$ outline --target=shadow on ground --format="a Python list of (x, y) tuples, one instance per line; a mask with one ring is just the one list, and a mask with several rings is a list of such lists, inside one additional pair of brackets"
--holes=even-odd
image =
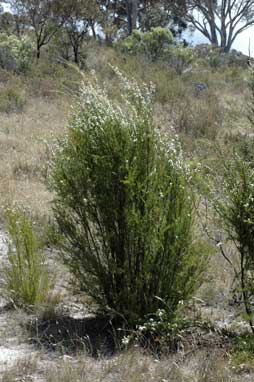
[(80, 319), (76, 319), (71, 317), (62, 317), (44, 320), (42, 319), (34, 319), (28, 324), (28, 328), (32, 336), (31, 338), (33, 343), (44, 346), (51, 350), (62, 350), (71, 352), (85, 349), (88, 353), (95, 357), (100, 355), (107, 356), (113, 355), (119, 348), (120, 343), (123, 336), (122, 331), (117, 330), (117, 322), (113, 322), (109, 317), (89, 317)]
[[(85, 350), (94, 357), (103, 356), (111, 356), (120, 349), (121, 341), (126, 332), (121, 328), (121, 323), (104, 316), (95, 316), (79, 319), (68, 316), (60, 316), (62, 317), (51, 319), (35, 319), (30, 322), (28, 326), (33, 343), (51, 350), (63, 351), (69, 353)], [(230, 331), (216, 328), (210, 324), (197, 322), (182, 330), (180, 335), (176, 335), (169, 339), (165, 338), (164, 341), (156, 335), (150, 336), (143, 336), (140, 340), (139, 344), (142, 348), (150, 350), (158, 355), (169, 353), (175, 353), (180, 352), (187, 355), (202, 349), (219, 349), (226, 353), (232, 347), (236, 334)]]

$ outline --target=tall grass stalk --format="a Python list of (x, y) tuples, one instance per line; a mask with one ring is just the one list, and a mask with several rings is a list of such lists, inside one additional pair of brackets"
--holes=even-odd
[(47, 299), (48, 293), (51, 285), (50, 284), (49, 274), (45, 264), (45, 260), (44, 256), (39, 249), (38, 241), (35, 235), (32, 227), (32, 223), (25, 212), (20, 209), (12, 210), (8, 209), (6, 213), (7, 228), (10, 239), (8, 247), (8, 257), (9, 263), (6, 268), (5, 277), (5, 285), (7, 293), (16, 305), (21, 306), (30, 306), (42, 303)]

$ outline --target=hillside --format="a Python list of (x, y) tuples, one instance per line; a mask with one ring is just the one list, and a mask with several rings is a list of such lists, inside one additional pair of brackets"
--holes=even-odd
[[(191, 60), (176, 51), (170, 60), (149, 58), (143, 54), (128, 54), (124, 50), (93, 42), (86, 45), (81, 68), (62, 60), (56, 60), (49, 49), (23, 73), (6, 68), (0, 70), (0, 208), (1, 229), (0, 234), (1, 265), (0, 334), (0, 379), (4, 382), (25, 381), (48, 382), (121, 381), (192, 382), (254, 381), (254, 340), (244, 306), (240, 289), (236, 287), (234, 271), (229, 263), (239, 266), (238, 251), (213, 207), (210, 194), (220, 195), (223, 189), (224, 165), (232, 162), (236, 150), (243, 159), (241, 163), (253, 163), (253, 74), (246, 57), (234, 53), (221, 55), (218, 51), (202, 46), (193, 50)], [(161, 134), (180, 141), (184, 160), (194, 174), (189, 184), (193, 197), (194, 218), (193, 223), (194, 237), (199, 237), (207, 251), (206, 269), (203, 276), (203, 283), (179, 311), (180, 319), (170, 330), (171, 336), (165, 336), (164, 328), (153, 337), (134, 341), (135, 329), (115, 324), (113, 312), (110, 316), (98, 312), (98, 305), (77, 285), (69, 268), (62, 260), (64, 238), (57, 225), (53, 211), (56, 194), (49, 185), (55, 150), (58, 141), (68, 134), (82, 84), (97, 83), (106, 89), (109, 99), (118, 104), (123, 91), (114, 67), (130, 80), (135, 79), (139, 85), (152, 83), (154, 88), (152, 121)], [(34, 306), (16, 303), (14, 291), (6, 289), (6, 268), (8, 261), (6, 241), (10, 232), (9, 210), (14, 210), (18, 207), (26, 211), (39, 242), (40, 252), (44, 254), (52, 284), (45, 301)], [(248, 271), (251, 292), (253, 269), (250, 264)], [(128, 112), (128, 105), (120, 105)], [(253, 173), (250, 168), (248, 182)], [(250, 217), (252, 212), (250, 200)]]

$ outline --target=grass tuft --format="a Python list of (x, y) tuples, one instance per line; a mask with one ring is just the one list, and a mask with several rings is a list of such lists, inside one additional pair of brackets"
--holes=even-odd
[(16, 306), (32, 306), (46, 301), (51, 285), (48, 271), (45, 264), (45, 259), (42, 253), (40, 252), (38, 243), (32, 227), (32, 223), (25, 212), (20, 209), (12, 210), (10, 209), (6, 211), (7, 227), (10, 238), (8, 245), (8, 257), (9, 263), (6, 269), (5, 276), (5, 287), (7, 293)]

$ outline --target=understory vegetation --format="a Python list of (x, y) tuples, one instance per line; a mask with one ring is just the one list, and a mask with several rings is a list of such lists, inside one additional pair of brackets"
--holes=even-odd
[(239, 381), (254, 375), (253, 356), (253, 314), (254, 268), (253, 245), (254, 210), (253, 73), (247, 65), (232, 53), (227, 55), (209, 47), (187, 48), (175, 42), (171, 32), (166, 33), (163, 28), (153, 28), (148, 32), (137, 32), (112, 46), (87, 40), (79, 68), (55, 56), (57, 35), (42, 53), (39, 61), (30, 59), (34, 51), (32, 40), (0, 39), (0, 177), (1, 181), (0, 206), (2, 231), (8, 235), (8, 245), (1, 243), (1, 295), (6, 301), (0, 315), (9, 315), (19, 322), (26, 342), (37, 355), (29, 361), (25, 358), (3, 371), (3, 381), (29, 380), (39, 372), (44, 381), (133, 381)]
[(24, 211), (18, 210), (7, 210), (6, 214), (7, 228), (10, 239), (8, 246), (8, 255), (9, 264), (5, 270), (6, 283), (5, 288), (10, 293), (10, 297), (14, 304), (28, 307), (45, 302), (48, 293), (51, 286), (50, 284), (48, 271), (45, 265), (44, 255), (40, 251), (38, 242), (33, 231), (32, 224)]

